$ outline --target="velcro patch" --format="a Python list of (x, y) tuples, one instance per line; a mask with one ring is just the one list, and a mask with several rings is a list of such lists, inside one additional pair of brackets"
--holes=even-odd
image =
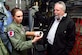
[(14, 35), (14, 31), (9, 31), (8, 34), (9, 37), (13, 37)]

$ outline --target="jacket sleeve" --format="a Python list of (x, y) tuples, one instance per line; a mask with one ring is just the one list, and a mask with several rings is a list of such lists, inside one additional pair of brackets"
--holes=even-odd
[(15, 49), (20, 51), (28, 49), (34, 47), (32, 45), (32, 41), (31, 40), (29, 41), (22, 41), (18, 39), (12, 38), (10, 38), (11, 41), (14, 48)]
[(66, 43), (67, 47), (66, 46), (65, 50), (64, 54), (68, 54), (72, 49), (74, 45), (75, 41), (75, 31), (76, 33), (75, 29), (76, 31), (75, 24), (72, 19), (71, 21), (70, 19), (70, 21), (67, 28), (67, 40), (66, 38), (67, 42), (67, 45)]

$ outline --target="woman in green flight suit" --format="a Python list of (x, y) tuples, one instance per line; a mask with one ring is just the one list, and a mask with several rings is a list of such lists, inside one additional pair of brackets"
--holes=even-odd
[(7, 32), (12, 44), (14, 50), (13, 51), (11, 55), (29, 55), (25, 53), (27, 53), (26, 50), (33, 47), (33, 43), (34, 43), (43, 37), (39, 36), (40, 37), (35, 36), (33, 40), (26, 41), (26, 34), (25, 30), (21, 24), (20, 24), (22, 21), (23, 17), (23, 13), (21, 9), (17, 8), (13, 8), (11, 12), (13, 18), (13, 22), (7, 27)]

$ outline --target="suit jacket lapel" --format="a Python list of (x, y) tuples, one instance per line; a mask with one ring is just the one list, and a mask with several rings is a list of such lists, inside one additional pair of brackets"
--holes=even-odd
[[(59, 31), (60, 32), (62, 30), (61, 26), (64, 26), (65, 23), (61, 21), (67, 20), (66, 19), (69, 17), (65, 16), (67, 17), (63, 17), (58, 26), (57, 31), (56, 29), (56, 33), (57, 35)], [(56, 38), (56, 35), (55, 36)]]
[(52, 25), (55, 20), (54, 16), (53, 18), (48, 29), (49, 31)]

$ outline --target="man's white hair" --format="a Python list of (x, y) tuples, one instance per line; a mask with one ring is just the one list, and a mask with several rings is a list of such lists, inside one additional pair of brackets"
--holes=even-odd
[(58, 1), (60, 2), (56, 2), (55, 5), (57, 4), (61, 5), (61, 10), (62, 8), (65, 12), (66, 10), (66, 6), (64, 2), (62, 1)]

